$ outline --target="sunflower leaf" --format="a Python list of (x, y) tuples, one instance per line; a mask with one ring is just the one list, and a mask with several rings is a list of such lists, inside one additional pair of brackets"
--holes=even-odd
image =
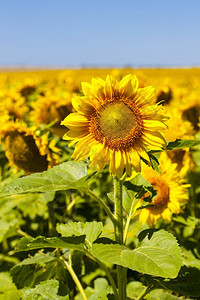
[(69, 300), (69, 296), (68, 295), (62, 296), (58, 295), (59, 291), (59, 282), (60, 281), (51, 279), (40, 283), (41, 284), (36, 285), (36, 287), (32, 288), (27, 288), (27, 287), (21, 290), (23, 297), (23, 299), (32, 300), (43, 299), (62, 300)]
[(166, 151), (167, 150), (172, 150), (176, 149), (189, 147), (193, 147), (197, 145), (200, 145), (200, 140), (185, 140), (177, 139), (173, 142), (168, 142), (167, 147)]
[(178, 274), (182, 262), (181, 251), (175, 238), (173, 235), (163, 230), (152, 232), (151, 236), (147, 236), (143, 239), (138, 248), (131, 250), (122, 245), (118, 244), (110, 239), (102, 238), (96, 240), (93, 244), (91, 250), (92, 255), (102, 261), (111, 263), (123, 266), (139, 272), (155, 276), (158, 276), (166, 278), (175, 278)]
[(82, 236), (70, 237), (60, 237), (46, 238), (42, 236), (38, 236), (37, 238), (32, 238), (24, 237), (20, 240), (15, 249), (15, 251), (19, 252), (22, 251), (26, 251), (34, 249), (43, 248), (61, 248), (79, 250), (84, 250), (85, 236), (86, 235), (80, 235)]
[(154, 155), (150, 152), (148, 152), (148, 153), (152, 167), (153, 169), (159, 173), (161, 173), (159, 169), (159, 162), (156, 156)]
[(89, 244), (90, 245), (94, 242), (101, 233), (103, 229), (103, 225), (102, 222), (98, 222), (94, 221), (95, 222), (73, 222), (66, 224), (57, 224), (57, 230), (62, 236), (63, 237), (77, 236), (86, 235), (86, 240)]
[(1, 281), (0, 290), (0, 299), (3, 300), (11, 300), (13, 299), (18, 300), (22, 299), (20, 298), (20, 294), (15, 285), (12, 278), (8, 272), (1, 272), (0, 275), (0, 283)]
[(50, 192), (62, 190), (73, 189), (85, 189), (87, 186), (86, 182), (88, 178), (86, 165), (82, 162), (77, 163), (72, 161), (68, 161), (52, 168), (44, 172), (40, 173), (36, 173), (31, 175), (16, 179), (12, 181), (4, 187), (0, 194), (2, 198), (8, 196), (15, 194), (20, 194), (34, 192)]

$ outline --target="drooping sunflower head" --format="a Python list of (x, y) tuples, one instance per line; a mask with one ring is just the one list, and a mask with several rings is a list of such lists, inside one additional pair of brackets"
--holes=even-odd
[[(156, 225), (159, 219), (162, 219), (166, 221), (171, 221), (172, 215), (180, 213), (183, 209), (183, 205), (187, 202), (188, 198), (187, 188), (189, 188), (191, 184), (186, 184), (184, 179), (182, 178), (177, 170), (177, 166), (176, 163), (172, 163), (170, 159), (166, 156), (161, 156), (159, 161), (160, 163), (160, 174), (151, 168), (145, 165), (142, 171), (142, 175), (153, 187), (156, 191), (157, 194), (147, 208), (144, 208), (138, 211), (139, 221), (144, 224), (146, 222), (150, 225)], [(141, 206), (142, 202), (142, 198), (141, 201), (137, 205), (136, 209)]]
[(70, 129), (63, 138), (67, 140), (72, 140), (70, 144), (71, 145), (77, 142), (72, 158), (80, 160), (90, 157), (91, 162), (91, 166), (96, 165), (100, 171), (108, 162), (110, 165), (110, 171), (112, 175), (117, 174), (120, 178), (124, 171), (130, 177), (133, 169), (138, 173), (141, 169), (141, 157), (150, 164), (149, 157), (147, 153), (147, 149), (152, 149), (159, 150), (165, 147), (165, 140), (159, 131), (167, 128), (165, 122), (168, 118), (159, 113), (161, 106), (154, 103), (155, 92), (153, 87), (138, 88), (139, 84), (136, 76), (126, 75), (119, 83), (113, 76), (107, 76), (105, 81), (99, 78), (92, 79), (92, 83), (82, 83), (83, 96), (77, 96), (72, 99), (72, 104), (77, 112), (69, 115), (60, 123)]
[(8, 121), (6, 125), (0, 131), (0, 137), (2, 138), (5, 149), (5, 153), (9, 161), (9, 165), (13, 165), (20, 170), (24, 170), (26, 174), (29, 174), (37, 172), (41, 172), (46, 170), (54, 165), (58, 162), (58, 156), (56, 153), (58, 149), (55, 146), (54, 141), (49, 142), (45, 133), (40, 137), (37, 136), (35, 132), (37, 127), (27, 127), (25, 123), (18, 122)]
[(189, 121), (192, 125), (195, 132), (199, 131), (200, 127), (199, 128), (199, 124), (200, 108), (199, 97), (197, 97), (197, 94), (191, 92), (190, 95), (182, 99), (182, 103), (180, 103), (179, 108), (182, 114), (183, 121), (184, 120), (185, 120)]

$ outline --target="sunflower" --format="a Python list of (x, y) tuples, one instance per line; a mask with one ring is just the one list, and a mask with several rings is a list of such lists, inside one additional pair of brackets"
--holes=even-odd
[(197, 93), (191, 92), (188, 96), (183, 99), (179, 106), (180, 111), (182, 112), (182, 116), (183, 120), (187, 120), (187, 121), (191, 122), (195, 132), (198, 132), (200, 128), (199, 127), (200, 106), (199, 98), (197, 95)]
[(53, 140), (49, 142), (46, 133), (39, 138), (36, 134), (36, 127), (34, 126), (28, 128), (25, 123), (19, 122), (8, 121), (0, 128), (0, 137), (2, 138), (5, 149), (5, 153), (10, 165), (14, 165), (18, 170), (24, 170), (26, 174), (29, 174), (37, 172), (41, 172), (46, 170), (54, 165), (58, 163), (58, 149), (55, 145), (55, 141)]
[[(168, 130), (166, 130), (163, 134), (166, 140), (169, 141), (174, 141), (177, 139), (194, 139), (194, 129), (192, 125), (189, 121), (185, 120), (182, 119), (182, 115), (179, 108), (171, 106), (167, 107), (165, 107), (167, 112), (168, 116), (170, 116), (170, 119), (168, 123)], [(177, 165), (177, 170), (179, 173), (180, 177), (185, 177), (186, 173), (190, 170), (194, 169), (195, 165), (194, 161), (193, 159), (189, 148), (184, 148), (180, 149), (176, 149), (168, 151), (162, 153), (162, 156), (168, 156), (172, 163), (176, 163)]]
[[(160, 164), (160, 169), (161, 173), (159, 173), (154, 170), (146, 165), (145, 164), (142, 173), (143, 177), (152, 185), (155, 190), (156, 190), (157, 194), (147, 208), (144, 208), (138, 211), (139, 217), (139, 221), (144, 224), (146, 221), (150, 226), (156, 224), (159, 219), (163, 219), (167, 221), (170, 221), (172, 217), (172, 214), (177, 214), (182, 211), (182, 207), (188, 199), (187, 189), (191, 185), (185, 183), (184, 179), (182, 179), (177, 171), (177, 167), (176, 163), (172, 163), (170, 159), (165, 156), (161, 156), (159, 160)], [(143, 199), (141, 199), (136, 208), (138, 208), (141, 206)]]
[(129, 74), (119, 82), (111, 76), (107, 76), (105, 81), (99, 78), (92, 79), (92, 84), (86, 83), (82, 83), (83, 96), (77, 96), (72, 99), (72, 104), (77, 112), (69, 114), (61, 123), (70, 129), (64, 136), (63, 139), (72, 140), (69, 146), (77, 142), (72, 158), (74, 158), (78, 161), (90, 157), (91, 162), (90, 166), (97, 165), (99, 170), (103, 169), (107, 163), (110, 163), (110, 171), (112, 175), (116, 174), (121, 177), (124, 170), (128, 176), (131, 176), (133, 168), (137, 172), (141, 172), (141, 156), (150, 165), (149, 157), (147, 153), (147, 149), (160, 150), (166, 146), (165, 140), (158, 130), (166, 129), (167, 125), (164, 123), (168, 118), (158, 113), (162, 106), (156, 104), (152, 104), (155, 92), (153, 87), (138, 88), (139, 83), (136, 77)]
[(53, 129), (54, 133), (55, 133), (62, 136), (64, 133), (63, 128), (64, 127), (60, 125), (61, 120), (67, 115), (72, 112), (71, 95), (71, 93), (67, 92), (62, 92), (61, 90), (54, 93), (48, 90), (45, 96), (38, 96), (37, 100), (31, 104), (33, 109), (30, 114), (31, 121), (36, 124), (49, 124), (53, 122), (55, 122)]
[(4, 115), (6, 111), (9, 114), (10, 118), (15, 119), (13, 120), (20, 119), (24, 119), (29, 110), (24, 98), (19, 94), (15, 88), (11, 88), (7, 90), (6, 91), (5, 89), (3, 93), (1, 93), (0, 98), (1, 103), (0, 110), (0, 116)]

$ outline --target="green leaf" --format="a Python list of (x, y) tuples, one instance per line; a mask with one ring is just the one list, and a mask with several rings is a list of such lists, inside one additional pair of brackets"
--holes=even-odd
[(145, 299), (148, 300), (177, 300), (184, 299), (177, 296), (173, 295), (166, 291), (162, 289), (158, 289), (151, 291), (146, 297), (145, 295)]
[(83, 236), (73, 237), (60, 237), (46, 238), (42, 236), (40, 236), (36, 238), (31, 238), (23, 237), (19, 242), (16, 247), (15, 251), (19, 252), (20, 251), (26, 251), (34, 249), (43, 248), (63, 248), (68, 249), (83, 250), (84, 248), (85, 235), (81, 235)]
[(9, 195), (25, 193), (36, 192), (49, 192), (63, 190), (71, 189), (86, 188), (87, 173), (87, 169), (85, 163), (81, 162), (76, 163), (72, 161), (67, 162), (54, 167), (53, 168), (41, 173), (37, 173), (24, 177), (16, 179), (11, 182), (6, 186), (5, 186), (1, 192), (1, 197), (9, 196)]
[(171, 234), (163, 230), (161, 230), (156, 232), (152, 232), (151, 236), (145, 237), (138, 248), (131, 250), (122, 245), (120, 245), (111, 240), (102, 238), (98, 239), (93, 244), (91, 250), (92, 255), (96, 257), (102, 261), (120, 265), (137, 271), (141, 273), (168, 278), (174, 278), (178, 275), (182, 262), (181, 252), (175, 237)]
[(177, 293), (191, 297), (194, 297), (195, 299), (199, 299), (200, 295), (200, 270), (193, 267), (187, 267), (185, 266), (181, 268), (179, 275), (177, 278), (168, 282), (162, 282), (162, 286), (165, 286), (166, 288), (176, 292)]
[(181, 251), (175, 238), (172, 234), (167, 232), (163, 230), (158, 231), (153, 233), (151, 237), (146, 237), (141, 243), (140, 247), (133, 250), (126, 250), (122, 252), (121, 257), (122, 261), (126, 266), (139, 272), (155, 276), (158, 276), (166, 278), (176, 278), (181, 267), (182, 262)]
[(193, 147), (200, 144), (200, 141), (198, 140), (185, 140), (177, 139), (173, 142), (168, 142), (167, 147), (166, 151), (167, 150), (172, 150), (176, 149), (189, 147)]
[(161, 173), (159, 167), (159, 162), (156, 156), (155, 156), (150, 152), (148, 152), (148, 153), (152, 167), (153, 169), (159, 173)]
[[(139, 173), (138, 175), (133, 178), (130, 182), (132, 184), (136, 186), (142, 187), (143, 186), (148, 187), (152, 185)], [(124, 186), (126, 182), (125, 180), (124, 184)]]
[(84, 222), (86, 223), (80, 222), (73, 222), (66, 224), (57, 224), (57, 230), (62, 236), (63, 237), (77, 236), (86, 235), (86, 241), (91, 247), (91, 245), (97, 238), (101, 233), (103, 229), (103, 225), (101, 222), (97, 222), (95, 221), (93, 222)]
[(6, 272), (1, 272), (0, 275), (0, 300), (14, 300), (12, 299), (18, 300), (20, 299), (20, 295), (19, 292), (16, 287), (12, 280), (11, 276)]
[(188, 251), (184, 249), (182, 249), (183, 255), (183, 262), (185, 266), (192, 267), (196, 268), (200, 270), (200, 259), (197, 259), (194, 255), (191, 250), (188, 250)]
[(130, 181), (126, 181), (122, 184), (127, 188), (127, 193), (132, 200), (133, 198), (135, 202), (134, 206), (138, 201), (135, 200), (135, 198), (137, 199), (141, 199), (141, 197), (145, 196), (146, 192), (148, 195), (148, 196), (143, 198), (143, 201), (147, 202), (151, 202), (153, 197), (156, 195), (156, 191), (147, 180), (143, 178), (141, 174), (138, 174), (137, 176)]
[(127, 284), (127, 297), (129, 297), (131, 299), (137, 299), (142, 292), (146, 290), (146, 288), (147, 287), (143, 286), (142, 282), (138, 281), (132, 281)]
[(46, 254), (42, 253), (36, 253), (35, 256), (24, 259), (24, 260), (17, 264), (18, 266), (23, 265), (37, 264), (44, 265), (49, 262), (54, 260), (56, 258), (50, 253)]
[(63, 296), (58, 295), (59, 283), (57, 280), (48, 280), (39, 284), (34, 288), (25, 288), (21, 290), (23, 297), (24, 300), (39, 300), (37, 299), (44, 300), (69, 300), (69, 295)]
[(125, 266), (122, 261), (121, 258), (121, 252), (127, 249), (125, 246), (121, 245), (110, 239), (106, 238), (99, 238), (92, 244), (92, 248), (89, 250), (93, 256), (104, 262)]

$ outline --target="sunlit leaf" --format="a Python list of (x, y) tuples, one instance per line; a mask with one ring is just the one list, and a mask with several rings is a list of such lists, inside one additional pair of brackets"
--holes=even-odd
[(171, 234), (163, 230), (161, 230), (156, 232), (152, 233), (151, 238), (147, 237), (143, 240), (138, 248), (131, 250), (127, 248), (122, 245), (117, 244), (108, 239), (99, 239), (94, 243), (93, 243), (91, 252), (94, 256), (103, 261), (124, 266), (133, 270), (143, 273), (155, 276), (158, 276), (166, 278), (174, 278), (177, 276), (181, 266), (182, 261), (181, 252), (175, 237)]
[(63, 190), (81, 188), (85, 188), (86, 186), (87, 175), (87, 170), (86, 165), (82, 162), (77, 163), (70, 161), (67, 162), (54, 167), (53, 168), (41, 173), (36, 173), (31, 175), (16, 179), (9, 183), (0, 193), (1, 197), (9, 196), (9, 195), (25, 193), (36, 192), (49, 192)]
[(1, 272), (0, 275), (0, 300), (19, 300), (20, 298), (20, 294), (12, 280), (12, 277), (8, 274), (10, 273), (5, 272)]
[(103, 228), (103, 224), (101, 222), (97, 222), (96, 221), (92, 222), (73, 222), (65, 224), (57, 224), (57, 230), (62, 236), (63, 237), (78, 236), (82, 235), (86, 235), (86, 241), (91, 245), (97, 238), (101, 233)]
[(24, 259), (24, 260), (17, 264), (18, 266), (23, 265), (38, 264), (43, 265), (49, 262), (54, 260), (55, 258), (54, 256), (49, 253), (49, 254), (40, 253), (36, 253), (35, 256)]
[(34, 249), (43, 248), (63, 248), (68, 249), (83, 250), (84, 248), (85, 235), (81, 235), (83, 236), (73, 237), (60, 237), (46, 238), (42, 236), (40, 236), (36, 238), (31, 238), (25, 237), (21, 239), (17, 245), (15, 250), (18, 251), (26, 251)]
[(68, 300), (69, 298), (69, 296), (68, 295), (62, 296), (58, 295), (59, 285), (59, 281), (55, 280), (48, 280), (43, 282), (42, 282), (39, 284), (34, 288), (25, 288), (21, 290), (23, 297), (23, 299), (30, 300), (39, 300), (37, 299), (46, 300), (46, 299), (53, 300)]
[(193, 147), (200, 144), (200, 140), (185, 140), (177, 139), (173, 142), (169, 142), (167, 145), (167, 149), (165, 150), (172, 150), (176, 149), (189, 147)]
[(173, 235), (163, 230), (152, 233), (151, 238), (147, 237), (142, 241), (139, 247), (133, 250), (126, 250), (122, 252), (121, 257), (123, 262), (126, 266), (139, 272), (151, 275), (164, 277), (165, 278), (175, 278), (178, 274), (181, 267), (182, 262), (181, 251), (175, 238)]

